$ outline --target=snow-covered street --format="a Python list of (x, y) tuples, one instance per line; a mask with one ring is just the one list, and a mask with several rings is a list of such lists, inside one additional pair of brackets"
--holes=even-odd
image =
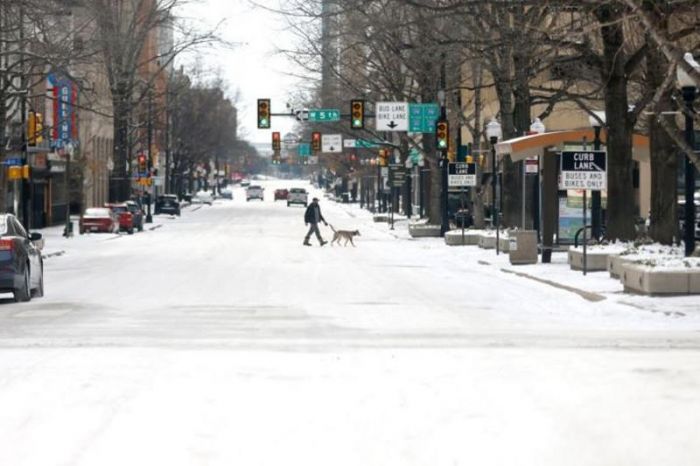
[[(265, 181), (267, 200), (246, 202), (242, 189), (235, 189), (233, 201), (219, 200), (212, 206), (189, 206), (179, 218), (158, 216), (155, 229), (133, 235), (89, 235), (63, 239), (58, 228), (46, 230), (46, 296), (18, 305), (7, 296), (0, 305), (0, 465), (331, 465), (336, 466), (453, 465), (653, 465), (696, 466), (700, 461), (700, 303), (696, 298), (634, 298), (607, 288), (607, 279), (593, 277), (579, 288), (603, 293), (605, 300), (593, 302), (573, 293), (502, 271), (495, 253), (467, 248), (448, 248), (440, 239), (409, 240), (402, 222), (392, 231), (356, 207), (321, 200), (324, 217), (338, 229), (360, 229), (357, 247), (304, 247), (304, 209), (272, 201), (275, 187), (310, 187), (303, 182)], [(327, 241), (333, 235), (329, 228), (321, 228)], [(532, 268), (545, 276), (552, 269)]]

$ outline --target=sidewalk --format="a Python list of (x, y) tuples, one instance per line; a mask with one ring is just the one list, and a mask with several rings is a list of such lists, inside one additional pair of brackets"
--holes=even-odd
[[(680, 318), (688, 316), (700, 317), (700, 301), (697, 296), (678, 296), (652, 297), (625, 293), (624, 288), (619, 280), (611, 278), (607, 271), (591, 272), (584, 276), (582, 272), (571, 270), (568, 264), (566, 252), (553, 252), (552, 262), (548, 264), (539, 263), (530, 265), (511, 265), (508, 253), (501, 253), (497, 255), (495, 250), (482, 249), (477, 246), (447, 246), (442, 238), (432, 238), (416, 239), (409, 236), (406, 219), (395, 224), (395, 229), (391, 230), (389, 224), (373, 222), (373, 214), (365, 209), (360, 209), (359, 204), (338, 204), (349, 216), (363, 223), (360, 228), (369, 229), (382, 233), (399, 241), (418, 241), (430, 249), (449, 248), (457, 259), (481, 266), (487, 266), (519, 277), (523, 280), (529, 280), (572, 292), (593, 304), (606, 300), (629, 306), (631, 310), (639, 310), (656, 313), (662, 313), (672, 318)], [(419, 221), (417, 217), (408, 221)]]

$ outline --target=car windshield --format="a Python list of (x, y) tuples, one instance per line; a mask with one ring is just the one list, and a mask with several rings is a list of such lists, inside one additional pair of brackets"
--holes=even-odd
[(306, 194), (306, 191), (303, 189), (295, 188), (290, 190), (290, 193), (299, 194)]
[(122, 213), (127, 211), (128, 209), (124, 206), (113, 206), (111, 207), (112, 211), (113, 211), (117, 213)]

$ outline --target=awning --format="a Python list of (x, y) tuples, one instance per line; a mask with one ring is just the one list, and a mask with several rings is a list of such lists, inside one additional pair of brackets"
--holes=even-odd
[[(496, 153), (502, 156), (510, 153), (512, 161), (520, 161), (533, 156), (543, 156), (549, 148), (554, 152), (562, 150), (565, 143), (574, 143), (583, 141), (585, 137), (592, 149), (595, 136), (593, 129), (560, 131), (523, 136), (498, 143), (496, 144)], [(636, 161), (649, 161), (649, 137), (636, 134), (633, 137), (633, 156)], [(606, 133), (603, 129), (601, 132), (601, 140), (604, 144), (606, 140)]]

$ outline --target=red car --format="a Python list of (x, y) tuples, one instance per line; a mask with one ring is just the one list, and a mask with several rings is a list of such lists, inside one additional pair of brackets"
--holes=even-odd
[(275, 201), (280, 200), (287, 200), (289, 192), (287, 189), (276, 189), (274, 193), (274, 199)]
[(102, 208), (94, 207), (86, 209), (85, 213), (80, 217), (79, 226), (79, 233), (83, 234), (87, 232), (103, 232), (110, 233), (117, 232), (119, 228), (119, 221), (115, 214), (108, 208)]
[(118, 220), (119, 230), (127, 231), (130, 235), (134, 233), (134, 216), (127, 206), (124, 202), (123, 204), (107, 204), (104, 206), (108, 208), (117, 216)]

